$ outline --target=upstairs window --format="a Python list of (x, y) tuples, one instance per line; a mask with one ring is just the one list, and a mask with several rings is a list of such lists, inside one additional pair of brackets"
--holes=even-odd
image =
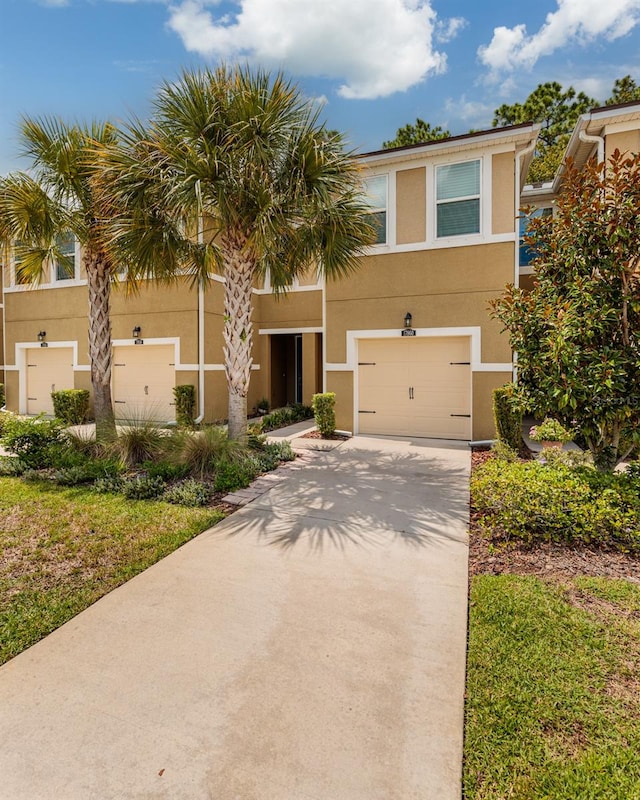
[(25, 242), (18, 240), (14, 242), (13, 249), (13, 265), (14, 285), (26, 285), (30, 282), (28, 278), (21, 273), (21, 267), (23, 260), (23, 251), (25, 250), (26, 246)]
[(470, 234), (478, 234), (480, 230), (480, 160), (436, 167), (437, 238)]
[(519, 263), (520, 267), (528, 267), (537, 255), (535, 249), (525, 244), (524, 237), (526, 234), (531, 220), (535, 218), (551, 216), (553, 212), (552, 207), (543, 207), (536, 209), (528, 215), (521, 216), (519, 220)]
[(58, 237), (57, 242), (57, 247), (63, 257), (55, 260), (54, 267), (54, 277), (55, 281), (71, 280), (75, 278), (75, 240), (72, 234), (69, 233)]
[(371, 223), (375, 227), (377, 235), (375, 244), (385, 244), (387, 241), (387, 201), (388, 192), (387, 175), (369, 177), (365, 182), (366, 199), (370, 209)]

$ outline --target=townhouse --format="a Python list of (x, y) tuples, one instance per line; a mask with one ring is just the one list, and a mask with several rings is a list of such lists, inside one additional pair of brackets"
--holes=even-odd
[[(488, 303), (511, 281), (527, 286), (533, 279), (526, 251), (519, 246), (522, 232), (518, 218), (520, 203), (533, 203), (541, 213), (549, 213), (562, 182), (562, 169), (551, 184), (526, 186), (526, 173), (534, 152), (539, 125), (525, 124), (362, 155), (360, 160), (379, 240), (361, 260), (360, 270), (347, 278), (329, 282), (312, 272), (294, 283), (285, 298), (274, 295), (267, 279), (254, 287), (254, 343), (249, 408), (265, 396), (274, 408), (293, 402), (310, 402), (313, 392), (335, 391), (338, 428), (354, 432), (467, 440), (493, 437), (492, 390), (513, 378), (513, 359), (507, 337), (488, 313)], [(197, 389), (199, 419), (214, 421), (226, 418), (227, 394), (223, 360), (223, 278), (214, 275), (205, 291), (191, 288), (185, 279), (170, 287), (147, 283), (137, 295), (129, 295), (123, 283), (115, 280), (112, 301), (114, 408), (119, 419), (146, 417), (168, 422), (174, 418), (173, 386), (192, 383)], [(90, 387), (87, 335), (87, 289), (76, 244), (66, 243), (74, 265), (50, 264), (44, 283), (37, 287), (18, 285), (13, 261), (4, 264), (0, 311), (3, 315), (4, 378), (7, 408), (24, 413), (51, 413), (51, 390)], [(595, 153), (604, 156), (616, 149), (640, 151), (640, 104), (598, 109), (580, 118), (566, 152), (581, 163)]]

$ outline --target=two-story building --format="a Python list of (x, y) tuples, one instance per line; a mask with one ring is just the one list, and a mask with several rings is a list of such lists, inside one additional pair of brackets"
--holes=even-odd
[[(488, 304), (511, 282), (526, 286), (534, 277), (521, 246), (520, 204), (531, 203), (547, 214), (562, 186), (562, 168), (551, 184), (525, 186), (527, 170), (534, 153), (539, 125), (525, 124), (362, 155), (360, 160), (379, 241), (361, 259), (361, 268), (348, 278), (328, 282), (312, 273), (296, 282), (284, 298), (275, 297), (267, 280), (254, 288), (254, 345), (249, 407), (265, 396), (274, 408), (294, 401), (309, 402), (314, 391), (335, 391), (338, 428), (354, 432), (467, 440), (493, 437), (492, 390), (513, 378), (513, 358), (506, 335), (488, 313)], [(149, 417), (168, 422), (174, 418), (173, 387), (179, 383), (197, 386), (199, 418), (210, 422), (227, 417), (227, 394), (223, 360), (223, 277), (213, 276), (206, 290), (191, 289), (185, 281), (169, 288), (148, 282), (138, 295), (130, 296), (116, 279), (112, 296), (113, 358), (113, 393), (116, 415), (121, 418)], [(90, 388), (87, 336), (87, 289), (76, 244), (67, 243), (75, 265), (51, 264), (45, 281), (37, 288), (17, 284), (14, 262), (4, 264), (2, 293), (4, 372), (7, 408), (24, 413), (52, 413), (51, 389)], [(580, 164), (595, 153), (602, 158), (615, 149), (640, 151), (640, 103), (594, 110), (580, 118), (566, 152)]]

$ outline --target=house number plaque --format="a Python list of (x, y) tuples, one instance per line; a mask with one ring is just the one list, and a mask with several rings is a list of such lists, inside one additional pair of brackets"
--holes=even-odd
[(407, 328), (406, 328), (401, 331), (401, 336), (416, 336), (416, 332), (415, 329)]

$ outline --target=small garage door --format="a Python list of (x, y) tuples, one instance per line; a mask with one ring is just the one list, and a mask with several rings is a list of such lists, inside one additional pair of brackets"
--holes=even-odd
[(45, 348), (34, 348), (26, 350), (27, 366), (27, 414), (34, 414), (44, 413), (53, 416), (53, 405), (50, 392), (74, 388), (73, 355), (72, 348), (57, 348), (49, 346)]
[(358, 352), (358, 417), (360, 433), (381, 434), (469, 440), (471, 436), (471, 390), (470, 339), (466, 337), (409, 338), (403, 337), (398, 339), (360, 340)]
[(149, 419), (163, 422), (175, 420), (175, 402), (173, 392), (175, 384), (175, 350), (173, 345), (131, 345), (114, 347), (112, 373), (114, 408), (116, 417), (120, 419)]

